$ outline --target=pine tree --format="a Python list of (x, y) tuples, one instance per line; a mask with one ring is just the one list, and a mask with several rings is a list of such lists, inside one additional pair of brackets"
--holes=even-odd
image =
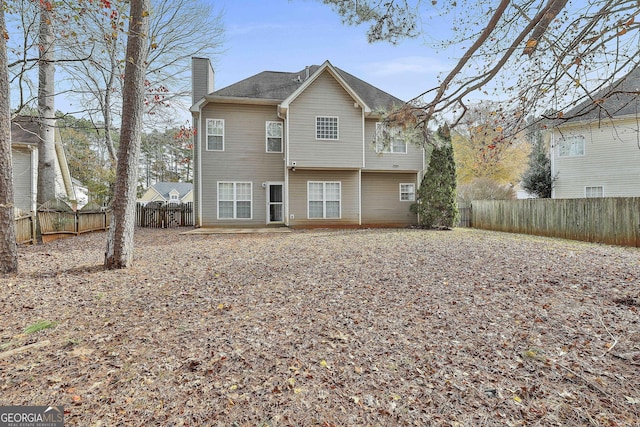
[(532, 150), (529, 156), (528, 168), (524, 173), (522, 177), (522, 187), (530, 194), (539, 198), (551, 198), (554, 178), (552, 178), (551, 169), (551, 162), (547, 152), (540, 130), (534, 132), (529, 136), (532, 140)]
[(431, 156), (429, 166), (423, 178), (417, 193), (417, 201), (412, 207), (412, 211), (418, 215), (420, 225), (427, 228), (443, 228), (448, 229), (453, 227), (457, 220), (458, 212), (456, 200), (456, 171), (450, 133), (447, 124), (438, 129), (437, 136)]

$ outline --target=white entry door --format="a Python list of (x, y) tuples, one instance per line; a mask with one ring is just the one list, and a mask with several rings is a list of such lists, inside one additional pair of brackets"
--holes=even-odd
[(268, 183), (267, 190), (267, 223), (280, 223), (284, 222), (283, 183)]

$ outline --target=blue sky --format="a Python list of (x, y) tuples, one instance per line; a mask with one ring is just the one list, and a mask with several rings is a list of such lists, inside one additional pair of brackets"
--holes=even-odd
[(383, 42), (372, 44), (367, 43), (366, 26), (349, 26), (342, 23), (340, 16), (329, 7), (319, 1), (303, 0), (213, 0), (212, 4), (215, 11), (223, 10), (223, 21), (226, 31), (225, 52), (212, 60), (216, 72), (214, 88), (219, 89), (263, 71), (298, 71), (309, 65), (318, 65), (328, 60), (334, 65), (403, 100), (408, 100), (437, 85), (437, 74), (449, 71), (455, 62), (449, 55), (437, 53), (424, 38), (404, 40), (396, 46)]

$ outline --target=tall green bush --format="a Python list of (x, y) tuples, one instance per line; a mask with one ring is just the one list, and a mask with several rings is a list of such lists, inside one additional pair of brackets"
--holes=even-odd
[(420, 225), (426, 228), (443, 228), (448, 229), (453, 227), (457, 221), (458, 212), (456, 200), (456, 171), (449, 127), (445, 125), (439, 128), (434, 142), (428, 169), (425, 174), (416, 195), (416, 202), (412, 206), (412, 212), (417, 213)]

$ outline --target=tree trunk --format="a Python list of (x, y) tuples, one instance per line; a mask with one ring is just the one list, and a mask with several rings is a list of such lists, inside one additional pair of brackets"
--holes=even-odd
[[(13, 193), (11, 149), (11, 127), (8, 74), (8, 67), (5, 35), (0, 34), (0, 233), (2, 237), (0, 241), (0, 273), (13, 273), (18, 271), (18, 264), (13, 204), (14, 200)], [(5, 31), (4, 9), (0, 7), (0, 28)]]
[(136, 192), (137, 188), (138, 161), (140, 152), (144, 91), (144, 82), (146, 70), (147, 48), (147, 38), (149, 27), (150, 0), (131, 0), (130, 7), (130, 19), (124, 79), (123, 104), (122, 119), (114, 195), (112, 220), (108, 235), (105, 259), (105, 266), (110, 269), (126, 268), (132, 265), (133, 260)]
[(39, 45), (40, 50), (39, 65), (38, 100), (38, 109), (40, 129), (40, 138), (38, 146), (38, 164), (37, 201), (38, 205), (56, 197), (56, 190), (55, 186), (56, 178), (55, 126), (54, 91), (54, 47), (55, 39), (52, 26), (53, 12), (45, 3), (41, 3), (40, 10)]

